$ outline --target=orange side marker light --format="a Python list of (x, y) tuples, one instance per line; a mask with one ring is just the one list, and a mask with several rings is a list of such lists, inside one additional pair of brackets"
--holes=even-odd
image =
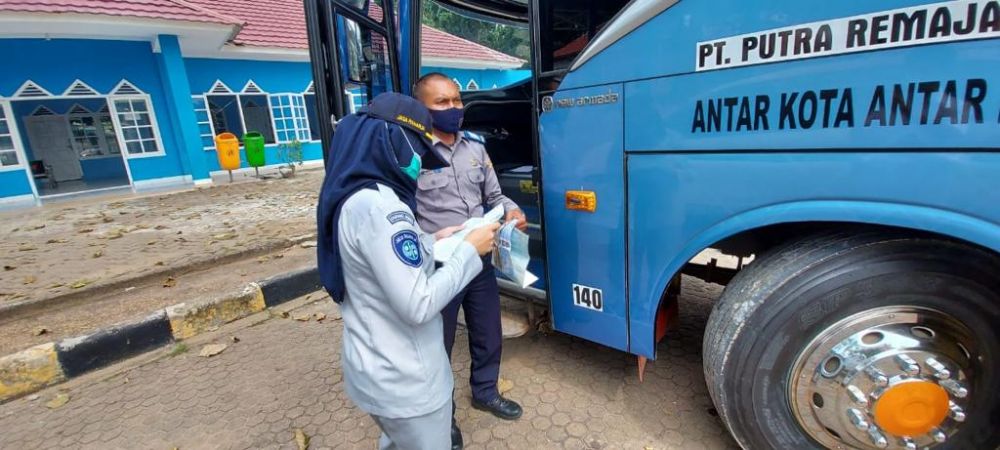
[(565, 204), (567, 209), (572, 211), (595, 212), (597, 207), (597, 202), (596, 193), (593, 191), (566, 191)]

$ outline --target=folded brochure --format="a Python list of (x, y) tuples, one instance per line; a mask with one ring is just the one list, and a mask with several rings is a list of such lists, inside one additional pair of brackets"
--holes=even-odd
[[(493, 255), (493, 264), (501, 275), (524, 288), (529, 286), (539, 279), (526, 270), (530, 260), (530, 256), (528, 248), (529, 236), (516, 228), (516, 221), (511, 221), (498, 230), (495, 238), (497, 251)], [(498, 222), (504, 217), (504, 206), (500, 205), (486, 213), (483, 218), (473, 218), (466, 221), (462, 230), (447, 238), (436, 241), (434, 245), (434, 257), (436, 261), (443, 262), (448, 260), (464, 240), (466, 235), (473, 230), (488, 224)]]
[(497, 248), (493, 255), (493, 263), (496, 269), (506, 278), (516, 283), (522, 288), (526, 288), (539, 279), (526, 270), (530, 260), (529, 249), (529, 236), (516, 228), (517, 220), (508, 223), (501, 227), (496, 234)]

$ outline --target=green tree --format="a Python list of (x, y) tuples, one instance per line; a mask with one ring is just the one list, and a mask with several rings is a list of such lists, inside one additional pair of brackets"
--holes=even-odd
[(503, 53), (517, 57), (530, 62), (530, 40), (527, 27), (519, 27), (484, 21), (454, 13), (432, 1), (423, 1), (422, 6), (421, 17), (424, 24), (482, 45)]

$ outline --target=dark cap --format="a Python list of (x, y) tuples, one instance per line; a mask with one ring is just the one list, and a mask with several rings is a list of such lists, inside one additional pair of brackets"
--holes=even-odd
[(422, 103), (408, 96), (392, 92), (386, 92), (375, 97), (370, 104), (361, 110), (361, 114), (366, 114), (399, 125), (411, 136), (415, 136), (422, 145), (417, 145), (415, 149), (420, 155), (425, 169), (434, 169), (449, 166), (445, 158), (434, 149), (431, 131), (432, 127), (432, 119), (429, 111)]

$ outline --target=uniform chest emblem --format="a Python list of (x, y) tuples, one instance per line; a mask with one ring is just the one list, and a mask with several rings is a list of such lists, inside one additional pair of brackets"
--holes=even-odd
[(404, 230), (393, 235), (391, 239), (393, 248), (396, 255), (404, 264), (414, 267), (420, 267), (422, 264), (422, 254), (418, 237), (414, 231)]

